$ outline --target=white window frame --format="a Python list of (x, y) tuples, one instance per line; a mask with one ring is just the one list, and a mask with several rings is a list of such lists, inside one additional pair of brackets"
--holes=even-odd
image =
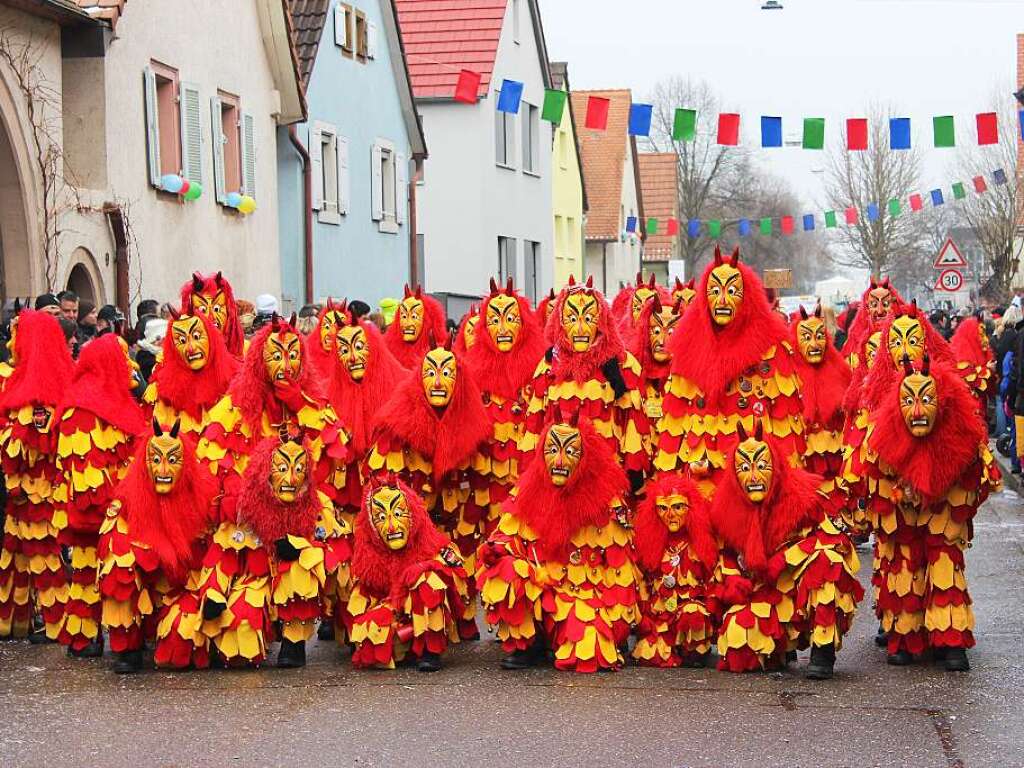
[(520, 106), (522, 141), (521, 148), (522, 164), (522, 173), (540, 178), (539, 125), (539, 109), (534, 105), (522, 101)]
[(379, 232), (387, 234), (397, 234), (405, 214), (404, 208), (406, 193), (404, 188), (408, 170), (404, 168), (405, 156), (397, 152), (393, 141), (377, 137), (371, 149), (371, 219), (378, 222)]
[(181, 139), (182, 177), (193, 183), (203, 184), (203, 147), (201, 101), (199, 88), (195, 83), (181, 82), (179, 86), (179, 106)]
[(521, 41), (520, 0), (511, 0), (512, 25), (513, 31), (513, 42), (518, 45)]
[(317, 213), (317, 220), (321, 223), (333, 225), (341, 225), (341, 217), (339, 205), (341, 182), (339, 177), (338, 132), (335, 125), (315, 120), (311, 127), (308, 150), (310, 155), (311, 170), (314, 191), (312, 197), (312, 207)]
[(523, 293), (531, 303), (535, 305), (539, 295), (540, 283), (540, 266), (541, 243), (536, 241), (523, 240)]
[(495, 94), (495, 162), (497, 166), (511, 170), (516, 170), (516, 121), (517, 115), (512, 113), (502, 111), (497, 109), (497, 104), (500, 99), (500, 89), (496, 89)]
[(518, 244), (516, 238), (508, 237), (498, 235), (498, 267), (499, 283), (503, 284), (511, 277), (514, 283), (518, 283), (517, 256), (517, 249)]

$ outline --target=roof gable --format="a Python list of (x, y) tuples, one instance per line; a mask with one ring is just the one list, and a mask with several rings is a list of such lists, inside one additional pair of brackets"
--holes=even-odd
[(673, 253), (673, 247), (678, 235), (668, 235), (666, 224), (663, 228), (660, 224), (670, 218), (678, 218), (678, 167), (676, 154), (671, 152), (665, 153), (643, 153), (638, 155), (641, 191), (645, 215), (659, 219), (659, 228), (655, 235), (648, 232), (645, 244), (645, 261), (657, 261), (669, 259)]
[(292, 33), (295, 50), (304, 89), (308, 89), (310, 78), (332, 0), (288, 0), (288, 6), (292, 24)]

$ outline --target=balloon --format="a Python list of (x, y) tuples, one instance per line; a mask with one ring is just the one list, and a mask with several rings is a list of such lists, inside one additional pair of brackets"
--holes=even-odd
[(187, 195), (190, 188), (190, 183), (187, 179), (183, 179), (181, 188), (179, 189), (178, 194), (182, 196)]
[(203, 189), (201, 184), (197, 182), (194, 182), (190, 184), (188, 191), (184, 195), (184, 199), (187, 201), (193, 201), (197, 199), (202, 195)]
[(162, 189), (173, 194), (178, 194), (184, 184), (184, 180), (176, 174), (164, 174), (160, 180)]
[(231, 192), (226, 195), (226, 200), (225, 198), (226, 205), (232, 208), (238, 208), (242, 200), (241, 194), (237, 192)]
[(244, 214), (250, 214), (256, 210), (256, 201), (250, 196), (246, 195), (242, 196), (240, 204), (238, 206), (238, 210)]

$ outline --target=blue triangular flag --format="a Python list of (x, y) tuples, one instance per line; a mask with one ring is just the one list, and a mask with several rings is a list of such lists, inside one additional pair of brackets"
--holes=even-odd
[(1002, 185), (1007, 183), (1007, 177), (1004, 169), (1000, 168), (993, 171), (993, 178), (994, 184), (998, 185)]
[(803, 216), (803, 227), (804, 231), (815, 231), (815, 218), (814, 214), (807, 214)]
[(781, 117), (769, 116), (761, 116), (762, 147), (781, 147), (783, 143), (782, 140), (782, 121)]
[(523, 82), (506, 79), (504, 79), (499, 94), (497, 105), (497, 110), (508, 113), (517, 114), (519, 110), (524, 86)]
[(745, 218), (739, 220), (738, 225), (738, 232), (739, 236), (744, 237), (748, 236), (750, 232), (751, 225), (749, 220)]
[(879, 208), (877, 203), (869, 203), (867, 207), (867, 217), (869, 221), (876, 221), (879, 217)]
[(626, 231), (630, 233), (636, 232), (637, 226), (637, 216), (628, 216), (626, 223)]
[(941, 206), (944, 202), (943, 194), (941, 189), (935, 189), (930, 192), (933, 206)]
[(643, 104), (633, 103), (630, 108), (629, 121), (629, 134), (637, 136), (649, 136), (651, 127), (653, 106), (649, 104)]
[(894, 150), (909, 150), (911, 147), (911, 122), (910, 118), (899, 117), (890, 119), (890, 147)]
[(700, 233), (700, 220), (695, 218), (693, 219), (689, 219), (687, 225), (687, 235), (691, 238), (697, 238)]

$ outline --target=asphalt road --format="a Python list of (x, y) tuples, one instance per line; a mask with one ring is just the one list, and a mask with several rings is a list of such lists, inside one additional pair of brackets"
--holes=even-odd
[[(904, 766), (931, 768), (1024, 766), (1024, 710), (1021, 706), (1024, 560), (1024, 502), (1011, 489), (992, 499), (978, 515), (975, 545), (968, 554), (968, 576), (978, 618), (978, 646), (971, 654), (972, 672), (952, 675), (933, 665), (891, 669), (871, 640), (875, 626), (866, 603), (838, 660), (836, 679), (818, 684), (802, 679), (805, 656), (785, 674), (735, 675), (712, 671), (628, 669), (616, 674), (582, 676), (537, 669), (518, 674), (498, 669), (499, 649), (489, 639), (455, 649), (441, 673), (354, 671), (332, 644), (311, 643), (309, 666), (298, 671), (147, 673), (125, 679), (109, 672), (109, 660), (68, 660), (58, 648), (0, 642), (0, 765), (89, 767), (148, 766), (482, 766), (754, 766), (758, 767)], [(865, 584), (871, 556), (863, 553)]]

